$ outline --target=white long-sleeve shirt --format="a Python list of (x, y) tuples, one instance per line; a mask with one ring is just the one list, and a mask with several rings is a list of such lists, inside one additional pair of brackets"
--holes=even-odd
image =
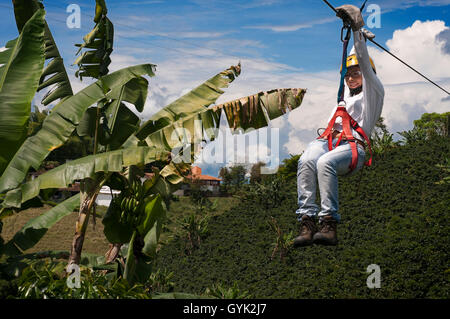
[[(371, 66), (365, 39), (362, 31), (358, 30), (353, 32), (354, 44), (354, 49), (362, 75), (362, 91), (358, 94), (350, 97), (350, 91), (345, 82), (345, 90), (344, 99), (347, 111), (350, 115), (363, 129), (367, 136), (369, 137), (375, 125), (381, 114), (384, 100), (384, 89), (382, 84)], [(342, 132), (342, 118), (337, 118), (333, 128)], [(333, 109), (328, 121), (329, 122), (336, 111), (337, 106)], [(353, 130), (353, 134), (356, 138), (359, 135)]]

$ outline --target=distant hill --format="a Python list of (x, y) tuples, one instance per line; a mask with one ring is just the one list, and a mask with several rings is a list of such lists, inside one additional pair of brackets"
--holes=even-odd
[[(246, 191), (240, 204), (221, 215), (213, 217), (209, 223), (209, 234), (190, 255), (185, 255), (183, 239), (177, 239), (162, 248), (159, 254), (157, 266), (174, 272), (175, 291), (202, 294), (206, 288), (218, 283), (225, 287), (232, 287), (235, 281), (240, 290), (248, 291), (252, 298), (450, 298), (450, 269), (448, 252), (450, 245), (450, 193), (448, 184), (437, 184), (447, 173), (436, 164), (446, 164), (450, 155), (450, 143), (448, 138), (437, 137), (425, 142), (418, 142), (390, 149), (374, 160), (372, 167), (365, 168), (359, 186), (360, 172), (348, 178), (341, 178), (339, 187), (342, 222), (338, 226), (339, 245), (335, 247), (313, 246), (291, 249), (284, 259), (270, 258), (276, 235), (267, 223), (272, 215), (285, 232), (293, 231), (298, 236), (298, 224), (295, 213), (297, 206), (297, 189), (295, 176), (285, 181), (276, 178), (265, 181), (268, 192)], [(379, 265), (381, 272), (381, 288), (369, 289), (365, 283), (370, 274), (365, 271), (370, 264)]]

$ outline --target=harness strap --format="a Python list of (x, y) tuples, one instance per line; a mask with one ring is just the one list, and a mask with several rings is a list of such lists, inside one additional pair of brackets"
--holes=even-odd
[[(337, 101), (338, 103), (344, 100), (344, 89), (345, 91), (344, 81), (345, 75), (347, 71), (346, 61), (347, 59), (347, 50), (350, 38), (351, 38), (351, 28), (348, 26), (344, 25), (341, 30), (341, 40), (343, 43), (343, 50), (341, 64), (341, 70), (340, 85), (338, 91), (338, 96)], [(347, 32), (344, 39), (343, 38), (343, 33), (345, 29)]]
[(337, 118), (341, 116), (342, 122), (342, 131), (340, 136), (337, 142), (335, 148), (339, 145), (343, 137), (348, 141), (351, 148), (352, 154), (352, 158), (351, 163), (349, 167), (351, 172), (355, 169), (358, 161), (358, 154), (357, 150), (356, 139), (352, 133), (352, 128), (363, 137), (369, 148), (370, 155), (370, 159), (364, 163), (366, 166), (370, 166), (372, 162), (372, 151), (370, 142), (367, 136), (364, 131), (352, 117), (348, 113), (344, 106), (338, 106), (336, 111), (324, 132), (317, 139), (326, 138), (328, 141), (328, 147), (330, 151), (333, 149), (332, 140), (332, 130)]

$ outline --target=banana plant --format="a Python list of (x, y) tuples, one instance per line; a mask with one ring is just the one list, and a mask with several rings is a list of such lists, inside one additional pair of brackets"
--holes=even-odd
[[(120, 102), (125, 101), (135, 103), (136, 107), (142, 109), (146, 94), (141, 93), (137, 94), (131, 88), (142, 86), (143, 80), (142, 75), (154, 76), (154, 65), (148, 64), (124, 69), (103, 77), (98, 81), (77, 94), (61, 99), (44, 121), (41, 128), (38, 132), (23, 143), (16, 143), (17, 152), (7, 163), (6, 169), (0, 178), (1, 189), (2, 193), (8, 192), (2, 195), (3, 200), (0, 211), (0, 217), (6, 217), (14, 206), (8, 206), (11, 193), (7, 191), (17, 189), (12, 193), (17, 192), (30, 167), (38, 168), (43, 159), (48, 155), (50, 151), (62, 145), (80, 122), (89, 106), (99, 101), (115, 101), (120, 95)], [(15, 9), (18, 27), (22, 31), (16, 47), (23, 50), (27, 48), (21, 38), (40, 40), (40, 47), (33, 49), (37, 52), (40, 48), (39, 62), (37, 57), (32, 56), (30, 52), (25, 52), (21, 55), (14, 51), (7, 56), (8, 50), (4, 51), (3, 57), (14, 56), (19, 61), (26, 61), (28, 65), (28, 71), (40, 66), (40, 72), (33, 72), (35, 86), (27, 83), (22, 91), (32, 91), (27, 98), (30, 102), (37, 88), (37, 82), (40, 78), (44, 61), (44, 39), (45, 21), (43, 17), (43, 9), (38, 9), (41, 19), (40, 38), (36, 33), (35, 28), (30, 30), (27, 26), (36, 23), (35, 19), (30, 19), (22, 26), (22, 22), (27, 20), (27, 13), (32, 6), (28, 7), (21, 1), (17, 1), (18, 5)], [(79, 172), (79, 167), (61, 168), (65, 172), (64, 179), (72, 183), (77, 176), (73, 172)], [(148, 155), (149, 149), (145, 156), (138, 159), (135, 155), (133, 164), (152, 162), (153, 157)], [(117, 166), (117, 156), (113, 153), (107, 160)], [(99, 166), (102, 161), (99, 157), (91, 160)], [(26, 231), (29, 227), (23, 230), (25, 236), (34, 232)], [(25, 205), (20, 194), (19, 206)], [(15, 61), (11, 61), (5, 65), (6, 70)], [(39, 185), (38, 189), (46, 189), (45, 183)], [(15, 104), (11, 102), (14, 106), (22, 102), (16, 98)], [(84, 199), (81, 203), (93, 203)], [(86, 178), (90, 181), (92, 177), (87, 174)], [(105, 181), (100, 180), (96, 188)], [(31, 184), (24, 183), (22, 187), (26, 187)], [(111, 165), (105, 165), (106, 168), (111, 169)], [(7, 110), (3, 108), (2, 115)], [(28, 80), (31, 76), (26, 77), (21, 75)], [(16, 253), (22, 249), (15, 249)], [(27, 109), (31, 108), (28, 102)], [(36, 226), (40, 223), (31, 223)], [(14, 69), (21, 71), (20, 67)], [(11, 244), (7, 247), (17, 246)], [(10, 252), (15, 250), (9, 248)], [(83, 207), (87, 205), (77, 205)]]
[(145, 281), (149, 276), (152, 270), (151, 266), (151, 262), (156, 252), (157, 245), (167, 210), (162, 197), (169, 195), (167, 184), (160, 176), (159, 170), (155, 167), (153, 177), (143, 183), (132, 173), (128, 175), (128, 182), (122, 183), (123, 187), (119, 195), (113, 198), (106, 214), (102, 221), (104, 225), (104, 233), (109, 242), (113, 244), (122, 244), (127, 243), (126, 256), (126, 263), (124, 266), (123, 276), (131, 283), (138, 281)]
[[(139, 279), (140, 274), (148, 272), (149, 267), (148, 260), (154, 253), (166, 212), (164, 198), (173, 192), (189, 171), (190, 165), (180, 160), (183, 152), (178, 147), (195, 146), (196, 141), (204, 140), (204, 135), (210, 141), (214, 140), (223, 110), (226, 115), (228, 123), (234, 134), (240, 128), (244, 129), (265, 127), (273, 119), (299, 106), (305, 93), (305, 89), (279, 89), (259, 93), (219, 105), (214, 104), (225, 88), (238, 77), (241, 71), (240, 65), (230, 67), (211, 78), (190, 92), (163, 108), (142, 125), (134, 114), (123, 102), (130, 102), (142, 113), (147, 95), (148, 82), (143, 76), (154, 76), (155, 66), (151, 64), (144, 64), (123, 69), (106, 75), (112, 41), (110, 30), (106, 33), (106, 7), (104, 1), (97, 1), (95, 22), (98, 29), (85, 39), (85, 43), (79, 49), (94, 49), (92, 53), (83, 54), (76, 62), (80, 67), (79, 76), (99, 77), (97, 81), (76, 94), (62, 97), (44, 121), (40, 130), (20, 145), (12, 158), (8, 162), (5, 170), (0, 178), (0, 192), (3, 198), (0, 207), (0, 219), (12, 211), (19, 209), (38, 196), (40, 191), (69, 185), (81, 179), (81, 192), (78, 198), (73, 197), (43, 215), (41, 219), (30, 221), (5, 247), (8, 254), (20, 254), (38, 241), (46, 229), (79, 205), (79, 217), (68, 263), (79, 263), (88, 217), (100, 188), (104, 185), (121, 190), (120, 195), (114, 198), (103, 221), (105, 228), (105, 235), (115, 248), (124, 245), (126, 258), (123, 275), (131, 281)], [(81, 135), (89, 135), (95, 138), (95, 154), (62, 165), (40, 176), (32, 181), (24, 181), (30, 167), (38, 168), (50, 151), (63, 145), (75, 129)], [(160, 161), (164, 164), (161, 170), (155, 169), (153, 179), (140, 184), (139, 167)], [(97, 71), (85, 65), (93, 61), (93, 55), (98, 58), (94, 64)], [(29, 58), (35, 66), (39, 58), (43, 61), (43, 53), (40, 57)], [(198, 148), (191, 153), (191, 163), (199, 152)], [(201, 120), (202, 125), (200, 129), (195, 126), (195, 120)], [(179, 129), (191, 133), (189, 139)], [(27, 33), (25, 25), (21, 34)]]

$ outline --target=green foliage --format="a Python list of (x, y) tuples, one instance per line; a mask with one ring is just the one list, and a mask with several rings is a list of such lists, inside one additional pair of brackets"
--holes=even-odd
[(180, 221), (178, 222), (184, 234), (185, 245), (185, 250), (188, 255), (192, 253), (192, 251), (200, 246), (201, 242), (209, 233), (208, 224), (210, 217), (209, 215), (202, 216), (194, 212), (189, 215), (190, 216), (185, 217)]
[(1, 235), (3, 227), (3, 223), (0, 219), (0, 257), (1, 255), (3, 250), (4, 240), (2, 236)]
[(9, 297), (17, 296), (18, 291), (17, 282), (16, 280), (8, 280), (0, 279), (0, 300), (5, 299)]
[(255, 163), (257, 164), (252, 165), (250, 172), (250, 178), (249, 183), (252, 184), (259, 182), (258, 183), (262, 182), (262, 181), (267, 175), (261, 173), (261, 168), (267, 165), (266, 164), (266, 163), (259, 161), (261, 162)]
[[(70, 82), (63, 61), (51, 32), (45, 20), (44, 23), (45, 62), (45, 67), (40, 75), (38, 91), (39, 92), (45, 89), (48, 89), (46, 93), (42, 98), (41, 102), (43, 105), (47, 105), (59, 99), (62, 100), (73, 95), (73, 93)], [(35, 12), (44, 7), (40, 0), (14, 0), (13, 2), (15, 19), (19, 33), (23, 31), (24, 25), (28, 22)]]
[(44, 236), (48, 229), (65, 216), (71, 214), (79, 205), (80, 199), (80, 195), (76, 194), (57, 206), (47, 211), (43, 214), (33, 219), (30, 219), (14, 236), (10, 241), (4, 245), (3, 249), (0, 249), (1, 253), (5, 253), (9, 256), (20, 255), (26, 250), (31, 248), (38, 243), (40, 239)]
[(223, 191), (232, 194), (236, 193), (246, 182), (246, 170), (244, 166), (240, 165), (235, 165), (229, 168), (225, 167), (221, 167), (219, 174), (222, 180), (221, 186), (223, 187)]
[(421, 118), (417, 120), (414, 120), (414, 127), (420, 130), (424, 131), (427, 137), (432, 137), (436, 135), (447, 137), (449, 136), (450, 120), (450, 112), (442, 113), (441, 114), (433, 112), (434, 113), (426, 113), (422, 114)]
[(268, 222), (271, 229), (276, 235), (276, 239), (273, 245), (274, 247), (272, 251), (271, 259), (273, 259), (278, 252), (281, 260), (286, 257), (291, 247), (292, 247), (295, 236), (294, 237), (293, 231), (288, 232), (290, 233), (285, 233), (278, 224), (277, 220), (272, 216)]
[(48, 110), (44, 110), (40, 112), (38, 107), (34, 105), (34, 112), (30, 112), (30, 117), (28, 123), (28, 131), (27, 136), (31, 136), (41, 129), (43, 121), (44, 121), (48, 114)]
[(0, 148), (0, 174), (4, 172), (16, 152), (27, 137), (27, 124), (31, 109), (31, 103), (39, 84), (39, 79), (43, 69), (44, 63), (44, 21), (45, 11), (39, 8), (34, 14), (25, 24), (18, 38), (7, 42), (4, 51), (0, 52), (0, 137), (1, 141)]
[(207, 197), (212, 193), (208, 189), (204, 189), (200, 182), (196, 180), (190, 183), (190, 195), (189, 197), (191, 202), (195, 208), (196, 214), (203, 215), (215, 211), (217, 207), (217, 201), (213, 202)]
[[(339, 199), (341, 222), (337, 227), (339, 246), (322, 246), (316, 245), (290, 250), (288, 257), (282, 261), (278, 258), (271, 259), (268, 253), (273, 247), (274, 232), (266, 224), (272, 215), (285, 234), (298, 233), (296, 179), (284, 180), (279, 193), (285, 193), (287, 197), (272, 207), (264, 203), (263, 193), (258, 197), (243, 201), (220, 216), (213, 216), (208, 223), (209, 234), (200, 247), (184, 258), (180, 258), (185, 247), (181, 239), (172, 241), (159, 251), (157, 264), (166, 266), (173, 273), (174, 291), (200, 294), (217, 282), (230, 283), (237, 281), (241, 289), (252, 292), (253, 298), (431, 298), (446, 299), (450, 297), (448, 269), (448, 247), (450, 243), (450, 227), (448, 223), (448, 185), (435, 183), (443, 179), (443, 170), (435, 165), (446, 163), (450, 153), (448, 138), (437, 137), (425, 142), (420, 141), (388, 149), (381, 159), (375, 161), (371, 167), (365, 169), (358, 185), (359, 174), (339, 179)], [(381, 271), (381, 289), (369, 289), (365, 283), (369, 275), (366, 271), (370, 264), (379, 264)]]
[[(236, 195), (242, 200), (244, 205), (247, 204), (259, 203), (261, 208), (268, 210), (272, 208), (278, 207), (286, 200), (295, 192), (295, 188), (289, 189), (285, 188), (286, 181), (274, 174), (273, 175), (269, 175), (260, 183), (251, 184)], [(288, 184), (292, 183), (291, 179)]]
[(291, 180), (295, 178), (296, 178), (297, 174), (298, 165), (298, 161), (301, 155), (302, 154), (293, 155), (291, 153), (289, 158), (287, 158), (283, 159), (282, 163), (279, 167), (277, 173), (277, 175), (281, 177), (286, 180)]
[(80, 273), (80, 288), (70, 288), (67, 284), (66, 274), (64, 268), (66, 264), (44, 261), (39, 261), (26, 268), (18, 279), (18, 292), (17, 296), (9, 296), (21, 299), (115, 299), (119, 298), (124, 299), (150, 299), (150, 289), (142, 284), (129, 285), (127, 281), (121, 278), (112, 278), (100, 272), (95, 272), (82, 266)]
[(211, 288), (206, 288), (205, 293), (205, 295), (213, 297), (219, 299), (248, 299), (252, 298), (248, 291), (242, 291), (238, 286), (237, 282), (234, 282), (232, 287), (227, 288), (223, 285), (219, 283), (214, 284)]
[(387, 133), (385, 133), (380, 137), (377, 135), (373, 138), (371, 143), (372, 151), (374, 156), (378, 156), (384, 153), (389, 149), (394, 147), (397, 145), (394, 141), (393, 138), (393, 134)]
[[(399, 144), (393, 141), (393, 134), (389, 133), (386, 126), (384, 122), (384, 118), (380, 117), (376, 123), (375, 127), (370, 137), (370, 141), (373, 154), (374, 157), (379, 157), (389, 149), (397, 146)], [(368, 151), (368, 149), (365, 150)], [(369, 156), (369, 154), (366, 155)]]
[[(112, 272), (107, 270), (93, 270), (96, 263), (92, 257), (94, 264), (90, 263), (84, 255), (80, 269), (80, 288), (70, 288), (67, 284), (68, 277), (65, 271), (65, 264), (62, 260), (50, 259), (35, 259), (29, 260), (27, 264), (22, 270), (17, 278), (4, 278), (0, 277), (0, 299), (12, 298), (28, 299), (140, 299), (161, 298), (162, 295), (166, 298), (180, 298), (182, 294), (171, 296), (165, 295), (173, 290), (173, 273), (166, 270), (159, 269), (142, 282), (130, 285), (129, 282), (116, 272)], [(186, 295), (185, 298), (193, 297), (193, 295)]]
[(424, 141), (437, 136), (447, 137), (449, 136), (450, 118), (450, 111), (445, 113), (426, 113), (422, 114), (421, 118), (414, 121), (414, 126), (412, 130), (399, 132), (403, 139), (401, 142), (404, 144), (409, 144), (417, 142)]
[[(176, 147), (168, 137), (179, 126), (192, 131), (194, 120), (202, 118), (205, 129), (215, 127), (220, 121), (221, 110), (225, 109), (226, 116), (233, 129), (246, 126), (259, 127), (268, 126), (263, 114), (263, 108), (271, 120), (301, 105), (305, 89), (283, 89), (260, 93), (208, 109), (217, 99), (223, 91), (241, 72), (240, 65), (233, 66), (215, 76), (158, 112), (139, 128), (139, 119), (123, 102), (131, 102), (141, 113), (146, 99), (148, 83), (143, 75), (154, 76), (155, 65), (149, 64), (138, 65), (107, 74), (113, 43), (113, 25), (106, 16), (107, 12), (105, 0), (96, 0), (95, 27), (84, 39), (77, 54), (84, 49), (91, 49), (82, 53), (75, 62), (80, 67), (75, 76), (86, 76), (100, 79), (73, 95), (63, 63), (44, 18), (43, 3), (35, 1), (13, 1), (17, 25), (21, 33), (19, 39), (9, 42), (0, 56), (0, 60), (5, 60), (13, 52), (18, 61), (23, 63), (12, 68), (10, 62), (0, 69), (3, 92), (13, 92), (14, 98), (7, 101), (14, 107), (21, 103), (26, 117), (21, 113), (19, 126), (26, 134), (29, 110), (23, 102), (30, 102), (35, 92), (54, 84), (41, 103), (46, 104), (61, 99), (44, 118), (36, 118), (38, 124), (30, 127), (30, 136), (23, 142), (16, 139), (5, 148), (0, 170), (5, 172), (0, 177), (0, 193), (8, 192), (1, 200), (0, 214), (4, 217), (14, 209), (21, 210), (39, 196), (43, 190), (65, 187), (77, 180), (82, 180), (80, 211), (70, 262), (78, 263), (91, 208), (101, 186), (115, 173), (123, 172), (127, 166), (149, 163), (158, 159), (138, 151), (138, 147)], [(146, 259), (155, 252), (165, 209), (160, 199), (169, 199), (170, 185), (158, 183), (152, 195), (143, 197), (126, 193), (112, 204), (105, 217), (105, 235), (113, 242), (128, 241), (124, 277), (132, 283), (135, 275), (147, 274)], [(31, 181), (23, 183), (30, 168), (38, 169), (52, 151), (64, 145), (75, 150), (75, 146), (86, 146), (79, 137), (94, 137), (93, 155), (75, 159), (52, 170)], [(175, 165), (176, 155), (161, 171), (161, 176), (174, 185), (183, 179), (182, 164)], [(239, 188), (243, 183), (245, 171), (232, 168), (232, 186)], [(8, 82), (4, 82), (6, 69), (19, 72)], [(45, 227), (40, 224), (39, 235), (32, 231), (33, 243), (41, 237)], [(26, 38), (34, 41), (33, 50), (28, 50), (27, 43), (20, 41)], [(4, 136), (14, 137), (14, 130), (6, 130)], [(6, 90), (4, 83), (13, 85), (17, 90)], [(26, 91), (18, 101), (16, 91)], [(43, 70), (44, 59), (52, 59)], [(36, 22), (31, 31), (27, 33), (27, 27)], [(9, 99), (13, 93), (0, 96)], [(6, 115), (10, 112), (2, 112), (2, 120)], [(31, 51), (36, 55), (31, 59)], [(76, 128), (79, 135), (73, 134)], [(210, 141), (215, 137), (208, 135)], [(79, 156), (76, 149), (74, 157)], [(68, 142), (72, 137), (73, 143)]]
[[(63, 164), (68, 160), (72, 160), (80, 158), (89, 155), (93, 153), (93, 139), (89, 136), (80, 136), (74, 131), (65, 143), (60, 147), (55, 149), (48, 155), (46, 159), (43, 163), (50, 161), (58, 162), (58, 164)], [(28, 123), (28, 137), (33, 136), (41, 129), (44, 121), (49, 114), (49, 110), (44, 110), (41, 112), (37, 106), (34, 106), (34, 112), (31, 112), (30, 117)]]
[(446, 185), (450, 184), (450, 158), (447, 158), (445, 164), (436, 164), (436, 168), (437, 167), (442, 170), (444, 177), (439, 181), (435, 183), (441, 185)]
[(172, 279), (175, 273), (167, 271), (167, 269), (162, 270), (158, 269), (157, 271), (152, 273), (148, 279), (148, 281), (146, 284), (150, 289), (153, 293), (167, 293), (173, 291), (174, 283)]
[(153, 178), (142, 183), (131, 175), (132, 181), (125, 184), (120, 194), (113, 198), (106, 214), (102, 221), (104, 225), (104, 233), (109, 242), (116, 244), (128, 243), (127, 251), (124, 255), (126, 258), (124, 273), (124, 278), (133, 284), (135, 281), (142, 282), (147, 280), (152, 268), (151, 259), (156, 253), (157, 244), (162, 230), (162, 225), (166, 217), (166, 209), (161, 194), (167, 194), (161, 189), (156, 186), (166, 183), (160, 178), (159, 171), (156, 170)]
[(413, 144), (418, 142), (422, 142), (426, 140), (426, 132), (416, 127), (415, 127), (411, 130), (398, 132), (398, 133), (402, 138), (399, 142), (404, 145)]
[(111, 62), (110, 56), (113, 50), (113, 44), (114, 28), (112, 22), (106, 17), (107, 11), (105, 1), (100, 1), (96, 0), (96, 15), (94, 18), (95, 25), (94, 29), (83, 38), (84, 42), (83, 44), (76, 44), (79, 49), (76, 54), (77, 55), (84, 49), (91, 49), (84, 52), (80, 55), (74, 63), (78, 65), (79, 69), (75, 74), (81, 81), (83, 77), (99, 78), (109, 72), (108, 67)]

